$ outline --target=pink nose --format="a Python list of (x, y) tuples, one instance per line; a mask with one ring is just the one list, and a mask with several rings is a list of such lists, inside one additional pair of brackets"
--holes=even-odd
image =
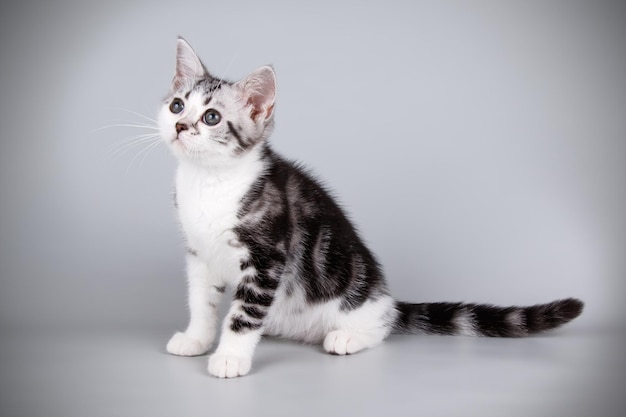
[(178, 122), (175, 126), (177, 133), (180, 133), (181, 131), (188, 130), (188, 125), (184, 123)]

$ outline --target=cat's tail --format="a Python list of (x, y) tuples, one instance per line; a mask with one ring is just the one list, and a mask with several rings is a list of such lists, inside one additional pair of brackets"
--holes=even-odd
[(574, 298), (568, 298), (549, 303), (523, 307), (501, 307), (484, 304), (447, 303), (424, 303), (416, 304), (400, 302), (396, 302), (396, 309), (398, 313), (394, 326), (394, 333), (459, 335), (501, 337), (521, 337), (553, 329), (572, 320), (580, 315), (584, 305), (582, 301)]

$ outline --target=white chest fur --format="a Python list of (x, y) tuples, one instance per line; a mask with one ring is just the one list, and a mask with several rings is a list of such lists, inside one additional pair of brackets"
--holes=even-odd
[(176, 177), (176, 196), (180, 221), (189, 246), (209, 267), (213, 280), (231, 284), (235, 284), (240, 259), (246, 255), (236, 243), (236, 237), (232, 230), (238, 225), (238, 213), (243, 198), (263, 170), (263, 166), (257, 157), (236, 166), (221, 170), (209, 170), (186, 164), (179, 165)]

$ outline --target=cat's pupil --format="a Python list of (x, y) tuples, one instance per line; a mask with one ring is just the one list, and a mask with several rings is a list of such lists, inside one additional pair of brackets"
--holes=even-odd
[(169, 108), (172, 113), (177, 114), (181, 112), (184, 108), (184, 104), (182, 100), (178, 98), (175, 98), (171, 103)]
[(221, 116), (219, 112), (213, 109), (208, 109), (204, 114), (202, 119), (204, 123), (208, 125), (209, 126), (214, 126), (218, 124), (221, 120)]

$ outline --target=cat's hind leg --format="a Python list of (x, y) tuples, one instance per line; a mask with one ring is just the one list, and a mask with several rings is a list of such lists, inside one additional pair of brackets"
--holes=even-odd
[(376, 300), (368, 300), (363, 305), (356, 309), (349, 312), (340, 312), (335, 329), (328, 332), (323, 341), (323, 347), (325, 351), (331, 354), (340, 355), (352, 354), (367, 348), (373, 347), (379, 344), (388, 336), (391, 331), (391, 324), (395, 319), (394, 301), (389, 297), (382, 297)]
[(383, 328), (378, 332), (368, 332), (366, 333), (348, 330), (335, 330), (328, 333), (325, 338), (323, 344), (324, 350), (330, 354), (341, 355), (353, 354), (367, 348), (373, 347), (382, 342), (387, 335)]

